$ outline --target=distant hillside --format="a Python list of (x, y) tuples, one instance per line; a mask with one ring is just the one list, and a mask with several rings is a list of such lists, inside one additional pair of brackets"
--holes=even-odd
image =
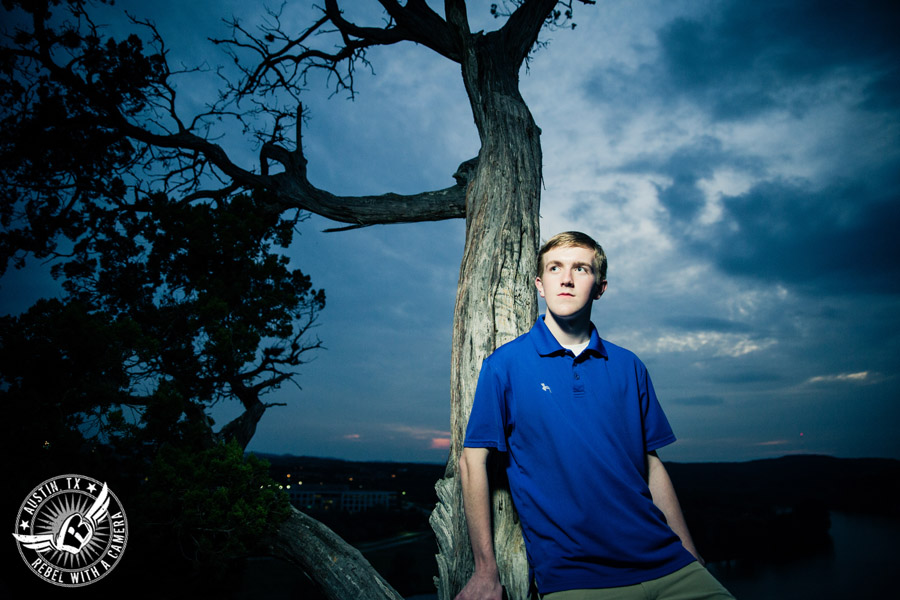
[(446, 466), (430, 463), (363, 462), (326, 458), (254, 453), (271, 464), (270, 475), (280, 483), (297, 483), (302, 480), (304, 486), (342, 486), (348, 489), (384, 490), (402, 492), (406, 501), (430, 506), (438, 501), (433, 485), (442, 477)]
[[(710, 500), (734, 505), (759, 504), (788, 505), (812, 501), (824, 504), (828, 509), (900, 516), (900, 461), (889, 459), (847, 459), (818, 455), (797, 455), (779, 458), (744, 462), (665, 463), (683, 503), (692, 504)], [(255, 453), (272, 464), (272, 476), (279, 480), (293, 469), (295, 478), (306, 478), (308, 482), (376, 489), (398, 489), (398, 482), (420, 491), (433, 485), (443, 475), (445, 467), (441, 464), (374, 461), (349, 461), (341, 459)]]
[(689, 526), (699, 548), (708, 560), (767, 557), (778, 559), (830, 550), (830, 511), (874, 514), (900, 518), (900, 461), (885, 459), (842, 459), (825, 456), (803, 455), (738, 463), (666, 463), (679, 497)]
[(759, 504), (788, 506), (811, 502), (821, 504), (831, 510), (868, 513), (900, 517), (900, 461), (888, 459), (845, 459), (816, 455), (798, 455), (774, 459), (735, 463), (665, 463), (683, 504), (699, 504), (714, 502), (739, 506)]

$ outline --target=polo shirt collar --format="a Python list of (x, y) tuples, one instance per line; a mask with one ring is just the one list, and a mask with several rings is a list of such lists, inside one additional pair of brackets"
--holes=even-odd
[[(549, 330), (544, 321), (544, 315), (540, 315), (535, 324), (529, 332), (529, 336), (532, 340), (539, 355), (543, 356), (547, 356), (558, 353), (562, 353), (566, 352)], [(608, 354), (600, 338), (595, 326), (591, 322), (591, 334), (589, 343), (583, 352), (591, 352), (603, 358), (608, 358)]]

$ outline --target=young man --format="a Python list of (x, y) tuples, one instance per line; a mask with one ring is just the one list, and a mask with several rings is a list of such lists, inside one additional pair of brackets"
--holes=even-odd
[(501, 589), (493, 548), (486, 458), (491, 450), (506, 453), (508, 477), (538, 591), (545, 598), (626, 599), (630, 598), (731, 599), (731, 595), (705, 570), (687, 528), (671, 482), (655, 451), (676, 440), (660, 407), (645, 367), (633, 353), (600, 339), (591, 321), (591, 306), (606, 290), (606, 258), (601, 247), (590, 237), (577, 231), (555, 235), (540, 249), (537, 288), (548, 309), (528, 333), (497, 349), (482, 365), (460, 464), (465, 509), (475, 560), (475, 572), (457, 600), (500, 599)]

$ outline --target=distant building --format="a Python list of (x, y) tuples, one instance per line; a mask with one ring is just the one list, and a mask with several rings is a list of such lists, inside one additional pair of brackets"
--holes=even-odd
[(392, 491), (364, 490), (353, 490), (336, 487), (310, 487), (305, 489), (300, 487), (293, 487), (288, 490), (291, 503), (299, 509), (321, 509), (348, 512), (364, 512), (373, 508), (383, 508), (390, 509), (398, 506), (398, 500), (397, 493)]

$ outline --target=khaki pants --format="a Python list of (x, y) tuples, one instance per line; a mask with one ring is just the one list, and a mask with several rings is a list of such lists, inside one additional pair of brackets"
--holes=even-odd
[(638, 584), (620, 587), (593, 589), (577, 589), (551, 593), (540, 596), (545, 600), (734, 600), (733, 596), (699, 563), (694, 562), (675, 572), (659, 578)]

